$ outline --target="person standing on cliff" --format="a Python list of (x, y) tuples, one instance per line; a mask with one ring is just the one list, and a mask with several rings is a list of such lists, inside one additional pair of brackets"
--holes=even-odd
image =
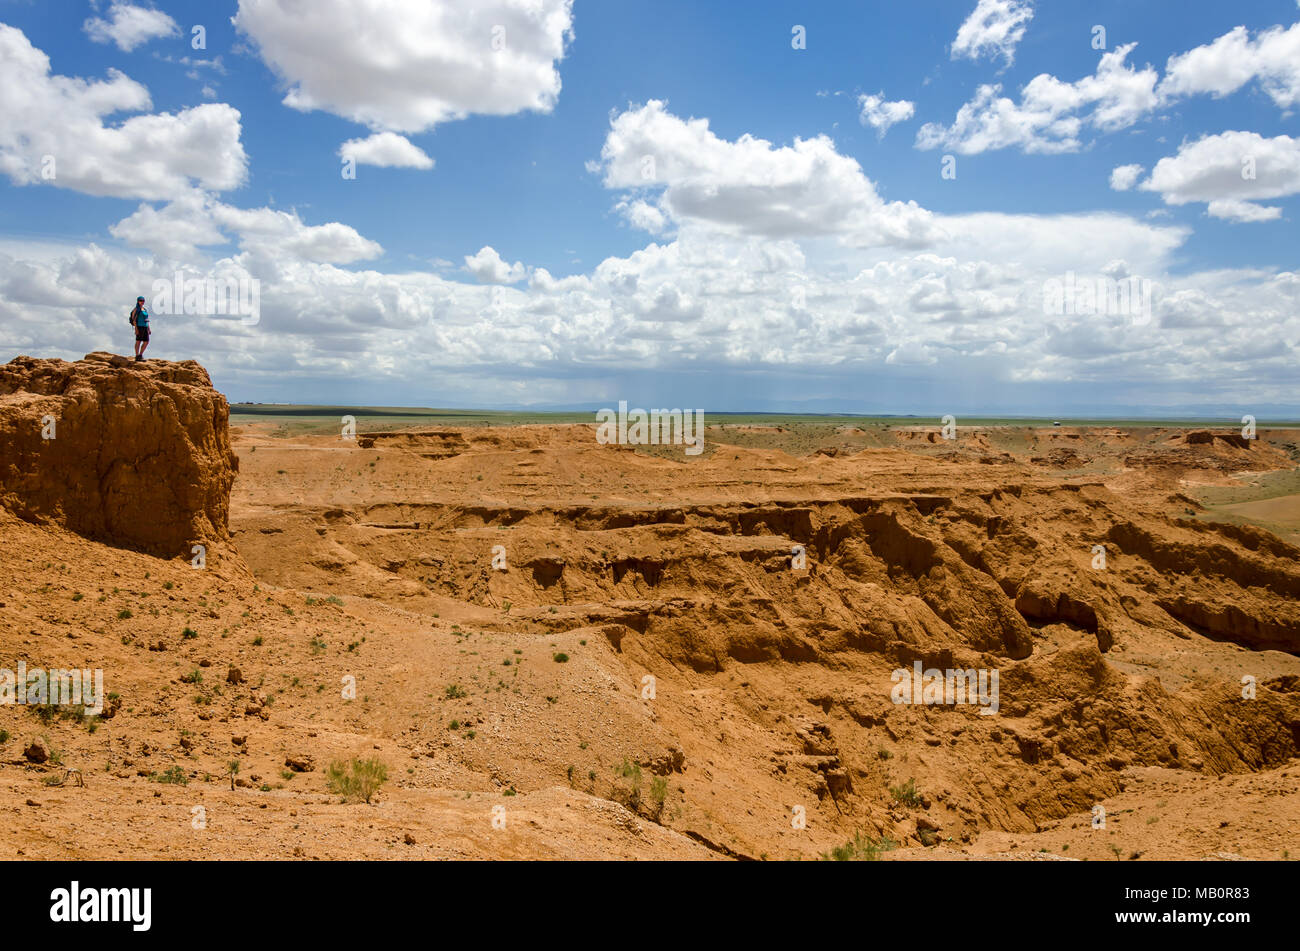
[(136, 305), (129, 317), (130, 324), (135, 328), (135, 361), (141, 361), (146, 360), (144, 355), (150, 340), (149, 314), (145, 304), (145, 298), (142, 296), (137, 298)]

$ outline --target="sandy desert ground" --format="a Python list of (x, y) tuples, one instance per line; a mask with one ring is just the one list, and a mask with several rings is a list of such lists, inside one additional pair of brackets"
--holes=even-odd
[[(963, 427), (947, 441), (937, 425), (816, 428), (710, 425), (704, 454), (597, 444), (593, 426), (442, 427), (341, 435), (288, 435), (272, 422), (227, 425), (227, 404), (196, 363), (134, 365), (95, 354), (76, 364), (20, 358), (0, 371), (0, 616), (5, 666), (102, 668), (111, 700), (97, 719), (64, 709), (0, 704), (0, 853), (6, 858), (104, 857), (817, 859), (856, 840), (888, 843), (881, 859), (986, 858), (1115, 860), (1295, 857), (1300, 851), (1300, 430), (1151, 427)], [(1001, 688), (996, 716), (970, 705), (894, 703), (894, 670), (924, 668), (997, 670)], [(378, 756), (389, 777), (371, 803), (345, 802), (326, 785), (330, 762)], [(58, 420), (56, 439), (40, 437), (47, 417)]]

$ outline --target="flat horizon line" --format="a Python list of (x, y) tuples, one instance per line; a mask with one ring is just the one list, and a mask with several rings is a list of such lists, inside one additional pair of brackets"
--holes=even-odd
[[(261, 415), (329, 416), (341, 413), (362, 416), (473, 416), (478, 415), (556, 417), (571, 417), (578, 414), (595, 413), (608, 407), (553, 409), (450, 407), (419, 407), (407, 406), (239, 402), (230, 402), (231, 414), (256, 416)], [(1060, 423), (1098, 425), (1140, 422), (1147, 423), (1171, 422), (1242, 426), (1239, 416), (1213, 414), (1027, 415), (1000, 413), (971, 413), (956, 417), (956, 426), (992, 421)], [(942, 425), (944, 414), (923, 414), (785, 411), (759, 410), (727, 410), (723, 411), (705, 411), (705, 418), (718, 417), (825, 420), (877, 420), (934, 421), (934, 425)], [(1266, 425), (1292, 427), (1300, 425), (1300, 418), (1257, 418), (1256, 428)]]

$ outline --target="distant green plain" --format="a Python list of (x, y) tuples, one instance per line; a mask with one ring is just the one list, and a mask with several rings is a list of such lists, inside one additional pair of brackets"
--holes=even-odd
[[(593, 424), (594, 412), (541, 412), (397, 407), (272, 404), (243, 404), (231, 404), (231, 423), (236, 425), (256, 422), (275, 423), (287, 434), (336, 431), (343, 416), (354, 416), (359, 430), (372, 431), (437, 425), (453, 427), (578, 424)], [(704, 413), (707, 425), (782, 427), (798, 426), (879, 428), (941, 425), (941, 417), (741, 413)], [(1058, 422), (1064, 427), (1113, 427), (1240, 428), (1240, 418), (1176, 418), (957, 417), (960, 427), (1043, 427)], [(1259, 420), (1258, 428), (1300, 428), (1300, 421)]]

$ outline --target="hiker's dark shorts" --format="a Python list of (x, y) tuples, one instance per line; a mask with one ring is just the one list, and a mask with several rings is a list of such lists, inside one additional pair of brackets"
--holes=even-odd
[(138, 342), (148, 342), (150, 338), (150, 327), (135, 327), (135, 340)]

